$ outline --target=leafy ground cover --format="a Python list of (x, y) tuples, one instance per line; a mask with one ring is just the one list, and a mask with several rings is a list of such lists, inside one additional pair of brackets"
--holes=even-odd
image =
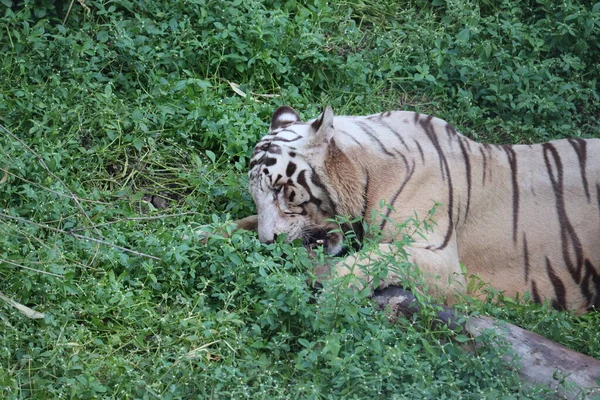
[[(0, 303), (0, 398), (526, 398), (550, 398), (551, 392), (521, 385), (513, 365), (501, 360), (507, 349), (484, 344), (475, 355), (461, 351), (463, 336), (431, 325), (431, 310), (425, 310), (413, 319), (390, 322), (361, 293), (331, 290), (317, 299), (308, 285), (310, 263), (303, 248), (281, 243), (262, 246), (251, 233), (237, 233), (227, 239), (215, 236), (204, 245), (191, 232), (200, 223), (228, 227), (227, 219), (249, 215), (254, 209), (246, 190), (246, 168), (253, 144), (263, 135), (275, 106), (289, 103), (310, 119), (329, 103), (341, 114), (361, 114), (399, 108), (434, 114), (448, 120), (476, 140), (499, 143), (528, 143), (569, 136), (600, 137), (599, 79), (600, 75), (600, 3), (570, 0), (507, 1), (278, 1), (0, 1), (0, 118), (0, 188), (0, 293), (46, 314), (43, 320), (26, 319), (6, 302)], [(464, 311), (487, 313), (514, 323), (600, 359), (599, 313), (579, 317), (491, 294), (492, 303), (464, 302)]]

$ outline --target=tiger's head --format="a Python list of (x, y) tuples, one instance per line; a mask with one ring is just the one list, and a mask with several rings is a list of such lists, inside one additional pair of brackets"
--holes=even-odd
[(340, 203), (340, 194), (336, 188), (336, 173), (331, 174), (331, 169), (337, 169), (334, 165), (349, 161), (336, 145), (334, 139), (333, 112), (329, 105), (317, 119), (307, 122), (301, 122), (298, 113), (289, 106), (281, 106), (275, 112), (271, 121), (269, 133), (260, 140), (256, 146), (250, 165), (249, 178), (249, 189), (257, 208), (259, 239), (263, 242), (273, 242), (278, 235), (286, 234), (289, 241), (301, 238), (305, 246), (323, 245), (325, 253), (333, 255), (340, 253), (343, 246), (343, 236), (338, 225), (330, 220), (339, 213), (336, 205)]

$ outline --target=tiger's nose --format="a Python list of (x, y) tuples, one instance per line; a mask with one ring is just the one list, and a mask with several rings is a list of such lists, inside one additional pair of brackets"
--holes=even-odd
[(271, 244), (275, 242), (277, 238), (278, 234), (274, 232), (273, 237), (271, 240), (267, 240), (263, 242), (266, 244)]

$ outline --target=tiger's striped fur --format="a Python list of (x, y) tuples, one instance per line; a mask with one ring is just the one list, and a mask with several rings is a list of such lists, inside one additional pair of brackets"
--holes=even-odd
[[(338, 254), (342, 248), (343, 234), (329, 232), (339, 227), (327, 220), (337, 215), (368, 218), (383, 200), (392, 207), (384, 211), (387, 217), (376, 220), (383, 232), (390, 230), (389, 221), (400, 223), (413, 216), (425, 217), (435, 202), (442, 204), (435, 215), (436, 228), (414, 242), (406, 251), (432, 286), (450, 302), (456, 292), (466, 292), (467, 283), (459, 262), (463, 262), (468, 271), (509, 296), (529, 291), (535, 301), (549, 300), (555, 308), (584, 312), (593, 307), (600, 308), (600, 157), (600, 140), (574, 138), (533, 145), (491, 145), (477, 143), (458, 133), (454, 127), (443, 120), (414, 112), (396, 111), (367, 116), (334, 116), (330, 106), (317, 119), (304, 123), (293, 108), (282, 106), (274, 113), (269, 133), (257, 143), (250, 165), (250, 190), (257, 207), (257, 217), (249, 217), (240, 223), (240, 227), (257, 228), (260, 241), (269, 242), (284, 232), (290, 241), (301, 237), (307, 242), (321, 238), (328, 254)], [(359, 252), (338, 263), (335, 268), (338, 274), (361, 273), (350, 266), (368, 263), (369, 258)], [(398, 277), (391, 272), (380, 286), (397, 283)], [(389, 236), (380, 244), (380, 250), (386, 251), (395, 237)]]

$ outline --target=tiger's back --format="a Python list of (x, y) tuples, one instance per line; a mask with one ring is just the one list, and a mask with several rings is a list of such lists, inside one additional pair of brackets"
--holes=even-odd
[[(486, 281), (499, 283), (499, 287), (510, 295), (527, 290), (538, 303), (543, 298), (551, 299), (553, 306), (560, 309), (571, 308), (582, 310), (592, 305), (600, 308), (600, 280), (598, 275), (600, 264), (600, 249), (598, 242), (600, 227), (598, 210), (600, 190), (598, 165), (592, 164), (581, 169), (586, 162), (585, 150), (595, 155), (600, 149), (600, 140), (589, 141), (568, 139), (538, 145), (505, 147), (500, 151), (507, 152), (507, 160), (501, 173), (492, 170), (492, 176), (475, 190), (478, 220), (466, 222), (464, 226), (457, 229), (459, 243), (465, 242), (478, 243), (478, 237), (485, 238), (487, 243), (476, 246), (468, 246), (463, 258), (481, 272)], [(498, 184), (502, 189), (494, 187), (499, 180), (510, 184)], [(490, 185), (495, 188), (490, 191), (485, 188)], [(486, 220), (495, 222), (485, 225)]]
[[(302, 123), (293, 109), (285, 107), (276, 111), (271, 124), (271, 133), (261, 140), (252, 159), (250, 189), (257, 204), (259, 237), (264, 241), (272, 240), (276, 234), (287, 233), (289, 238), (314, 236), (315, 226), (321, 228), (332, 253), (339, 252), (340, 247), (328, 219), (336, 215), (368, 218), (383, 200), (392, 207), (382, 211), (386, 217), (371, 221), (384, 231), (393, 232), (390, 222), (401, 223), (417, 214), (423, 219), (436, 201), (442, 204), (435, 216), (437, 225), (434, 231), (412, 245), (409, 253), (412, 259), (432, 282), (453, 282), (438, 290), (447, 297), (466, 290), (466, 278), (462, 276), (459, 262), (464, 263), (468, 271), (510, 296), (528, 291), (536, 301), (550, 300), (556, 308), (583, 311), (593, 306), (600, 307), (600, 247), (596, 245), (600, 234), (600, 161), (593, 155), (600, 154), (600, 139), (569, 139), (534, 145), (497, 146), (477, 143), (460, 134), (448, 122), (422, 114), (400, 111), (383, 113), (365, 117), (337, 117), (328, 109), (316, 120)], [(366, 257), (354, 254), (339, 264), (338, 274), (357, 273), (350, 265), (365, 264)], [(383, 251), (394, 238), (391, 233), (381, 244)], [(391, 274), (383, 285), (393, 284), (398, 277)], [(277, 146), (277, 151), (269, 151), (270, 146)]]
[[(466, 265), (469, 272), (481, 276), (482, 280), (511, 296), (528, 291), (537, 303), (547, 298), (555, 308), (584, 311), (591, 306), (600, 307), (600, 212), (600, 165), (593, 155), (600, 154), (600, 140), (568, 139), (533, 145), (496, 146), (479, 144), (457, 134), (448, 136), (445, 153), (452, 156), (449, 169), (454, 193), (452, 219), (456, 235), (459, 259)], [(439, 123), (436, 130), (437, 134), (445, 122)]]

